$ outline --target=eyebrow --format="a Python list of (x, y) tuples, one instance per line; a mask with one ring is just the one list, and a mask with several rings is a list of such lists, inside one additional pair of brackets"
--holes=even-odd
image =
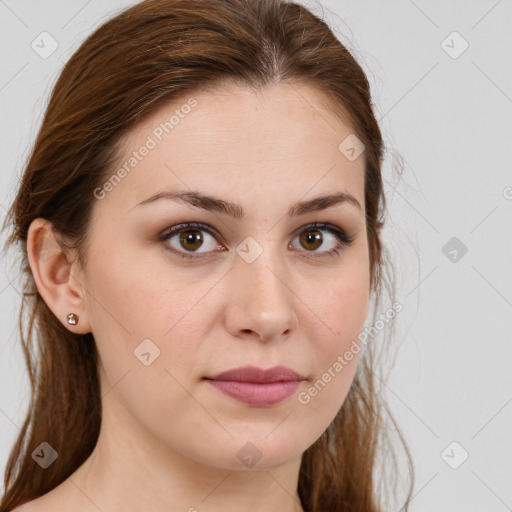
[[(133, 208), (153, 203), (162, 199), (183, 202), (199, 208), (228, 215), (236, 219), (242, 219), (245, 214), (243, 208), (240, 204), (211, 196), (205, 195), (198, 191), (178, 191), (172, 192), (164, 191), (155, 194), (151, 196), (134, 206)], [(350, 204), (358, 208), (362, 214), (363, 212), (361, 205), (357, 199), (349, 193), (345, 192), (338, 192), (331, 194), (317, 197), (309, 200), (297, 202), (290, 207), (287, 214), (290, 217), (298, 216), (313, 212), (324, 210), (342, 203)]]

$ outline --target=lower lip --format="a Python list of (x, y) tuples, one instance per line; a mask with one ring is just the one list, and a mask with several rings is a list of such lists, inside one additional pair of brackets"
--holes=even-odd
[(234, 381), (208, 380), (210, 384), (222, 392), (240, 401), (251, 405), (260, 406), (268, 406), (273, 405), (282, 401), (293, 394), (300, 385), (302, 381), (280, 381), (268, 383), (261, 383)]

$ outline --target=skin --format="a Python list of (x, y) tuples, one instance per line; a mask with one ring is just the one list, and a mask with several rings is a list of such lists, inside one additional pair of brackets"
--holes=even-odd
[[(227, 85), (220, 90), (193, 94), (198, 105), (112, 190), (94, 204), (87, 269), (80, 268), (72, 256), (42, 249), (57, 246), (50, 224), (44, 219), (33, 220), (28, 237), (29, 261), (38, 290), (50, 308), (68, 329), (80, 334), (92, 332), (99, 350), (103, 409), (101, 433), (93, 453), (79, 469), (54, 490), (16, 510), (67, 510), (116, 512), (122, 510), (228, 512), (302, 511), (296, 490), (302, 453), (322, 435), (345, 400), (357, 366), (358, 354), (306, 405), (297, 396), (312, 386), (350, 346), (364, 327), (370, 295), (369, 257), (364, 210), (364, 157), (349, 161), (337, 148), (353, 130), (330, 112), (322, 93), (311, 86), (279, 83), (258, 91)], [(249, 406), (218, 391), (203, 378), (237, 366), (253, 365), (266, 368), (281, 364), (306, 376), (295, 394), (270, 407)], [(137, 207), (138, 203), (158, 192), (190, 189), (242, 204), (246, 214), (242, 220), (166, 199)], [(138, 125), (123, 139), (121, 163), (145, 143), (147, 136), (187, 100), (168, 105)], [(362, 210), (349, 203), (291, 218), (285, 216), (291, 204), (335, 191), (346, 191), (356, 198)], [(322, 228), (323, 243), (301, 245), (301, 233), (311, 222), (329, 222), (355, 238), (350, 246), (339, 248), (339, 255), (321, 257), (336, 245), (336, 237)], [(201, 229), (203, 245), (182, 246), (179, 235), (161, 242), (156, 239), (164, 229), (186, 222), (202, 222), (220, 233), (218, 238)], [(133, 352), (147, 337), (160, 349), (160, 356), (146, 367)], [(254, 238), (264, 251), (250, 264), (235, 249), (248, 237)], [(250, 441), (262, 456), (252, 468), (237, 457), (238, 451)], [(182, 259), (166, 250), (166, 245), (196, 256), (197, 260)], [(76, 327), (65, 322), (70, 311), (80, 316)]]

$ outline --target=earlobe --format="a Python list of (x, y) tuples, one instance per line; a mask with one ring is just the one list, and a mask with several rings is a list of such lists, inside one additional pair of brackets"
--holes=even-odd
[[(73, 263), (58, 242), (55, 231), (51, 222), (42, 218), (37, 218), (32, 221), (27, 234), (27, 256), (35, 283), (41, 297), (59, 320), (74, 333), (85, 334), (91, 331), (87, 317), (83, 291), (81, 284), (81, 277), (76, 274)], [(68, 317), (72, 312), (81, 322), (70, 323)]]

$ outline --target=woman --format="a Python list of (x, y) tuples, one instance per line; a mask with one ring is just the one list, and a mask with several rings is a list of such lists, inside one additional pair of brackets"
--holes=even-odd
[[(379, 235), (385, 206), (381, 175), (382, 137), (372, 110), (369, 85), (364, 72), (323, 21), (299, 4), (273, 0), (146, 0), (126, 10), (97, 29), (72, 56), (57, 81), (9, 218), (13, 226), (9, 244), (20, 243), (26, 275), (25, 306), (30, 308), (30, 329), (23, 342), (34, 390), (30, 410), (8, 463), (1, 511), (71, 510), (296, 511), (383, 511), (382, 478), (377, 466), (385, 446), (384, 401), (377, 393), (373, 347), (365, 327), (371, 297), (378, 303), (385, 260)], [(385, 315), (389, 322), (401, 306), (397, 302)]]

